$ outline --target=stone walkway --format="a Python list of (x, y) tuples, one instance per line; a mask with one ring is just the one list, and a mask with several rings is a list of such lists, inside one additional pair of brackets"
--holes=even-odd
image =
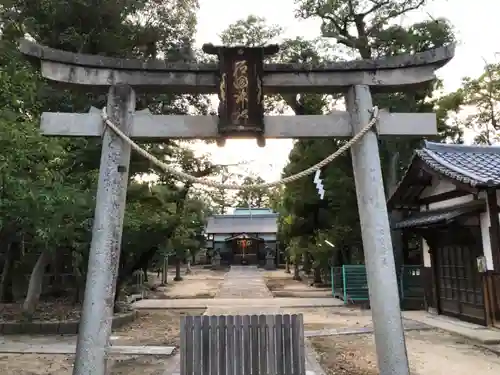
[[(273, 298), (272, 294), (267, 287), (262, 273), (257, 267), (247, 266), (232, 266), (230, 271), (226, 274), (223, 282), (221, 283), (220, 288), (214, 299), (214, 305), (208, 307), (204, 315), (245, 314), (275, 314), (279, 313), (283, 307), (281, 303), (283, 299)], [(325, 373), (319, 364), (316, 353), (310, 344), (306, 340), (306, 371), (307, 375), (325, 375)], [(221, 305), (219, 301), (225, 301), (225, 305)]]
[(135, 302), (132, 307), (137, 310), (174, 309), (203, 309), (220, 306), (233, 306), (236, 304), (240, 306), (246, 306), (250, 307), (255, 305), (264, 306), (271, 304), (284, 308), (294, 308), (335, 307), (344, 305), (341, 300), (334, 298), (293, 298), (289, 297), (277, 298), (254, 298), (250, 297), (234, 298), (236, 297), (228, 298), (194, 299), (147, 299)]
[[(364, 334), (373, 333), (374, 331), (373, 327), (361, 327), (359, 328), (328, 328), (320, 330), (309, 330), (304, 332), (305, 337), (315, 337), (328, 336), (345, 335)], [(403, 319), (403, 326), (405, 331), (420, 330), (424, 330), (435, 329), (428, 325), (418, 322), (407, 319)]]
[(251, 299), (263, 299), (273, 298), (272, 294), (267, 287), (262, 274), (257, 267), (251, 266), (231, 266), (230, 271), (225, 276), (220, 286), (215, 298), (228, 299), (240, 298)]
[[(10, 344), (0, 345), (0, 353), (31, 354), (66, 354), (68, 355), (76, 353), (76, 345), (64, 344), (51, 344), (43, 346), (44, 345), (13, 343), (8, 343)], [(148, 355), (155, 356), (164, 356), (168, 357), (172, 355), (176, 347), (164, 346), (110, 346), (108, 352), (109, 355), (124, 356)]]
[(272, 294), (267, 287), (262, 274), (257, 267), (249, 266), (232, 266), (230, 270), (225, 276), (214, 299), (214, 305), (208, 307), (204, 315), (263, 314), (272, 314), (279, 313), (280, 307), (273, 298)]
[[(484, 345), (500, 345), (500, 329), (491, 328), (461, 321), (457, 319), (441, 315), (433, 315), (423, 311), (404, 311), (403, 314), (404, 318), (435, 328), (459, 335), (478, 342)], [(496, 348), (497, 352), (500, 348)]]
[(277, 313), (282, 308), (321, 307), (341, 306), (344, 302), (334, 298), (275, 298), (267, 287), (262, 273), (256, 266), (233, 266), (225, 275), (214, 298), (208, 299), (150, 299), (138, 301), (133, 304), (134, 309), (175, 309), (198, 308), (207, 309), (205, 315), (240, 314), (256, 314)]
[[(76, 343), (77, 339), (76, 335), (42, 336), (35, 336), (23, 335), (12, 338), (8, 336), (0, 336), (0, 353), (37, 354), (74, 354), (76, 350)], [(176, 348), (172, 346), (144, 346), (136, 345), (132, 346), (116, 345), (112, 344), (109, 348), (109, 355), (138, 355), (171, 356)]]

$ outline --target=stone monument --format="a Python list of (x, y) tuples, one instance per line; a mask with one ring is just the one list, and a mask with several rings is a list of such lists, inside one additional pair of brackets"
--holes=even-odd
[(214, 270), (218, 270), (221, 269), (221, 258), (220, 251), (219, 249), (215, 249), (213, 253), (212, 260), (212, 267), (210, 267)]
[(267, 246), (266, 247), (266, 256), (265, 267), (263, 267), (267, 270), (274, 270), (276, 269), (275, 258), (275, 253), (272, 249)]

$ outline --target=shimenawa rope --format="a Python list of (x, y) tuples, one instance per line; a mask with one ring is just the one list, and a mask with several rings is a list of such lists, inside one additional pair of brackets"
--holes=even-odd
[(321, 161), (311, 167), (291, 176), (286, 177), (276, 181), (259, 184), (244, 185), (219, 183), (205, 178), (196, 177), (175, 168), (163, 162), (143, 149), (118, 128), (108, 117), (105, 106), (102, 111), (102, 117), (105, 125), (112, 129), (123, 141), (130, 145), (132, 149), (168, 173), (170, 173), (181, 180), (221, 189), (232, 190), (256, 190), (268, 188), (286, 184), (297, 180), (301, 178), (312, 174), (328, 164), (344, 153), (353, 145), (361, 139), (377, 122), (379, 117), (379, 110), (376, 105), (372, 111), (372, 118), (366, 126), (350, 140), (333, 153)]

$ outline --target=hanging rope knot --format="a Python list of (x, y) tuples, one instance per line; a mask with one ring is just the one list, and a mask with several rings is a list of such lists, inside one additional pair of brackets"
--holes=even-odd
[(166, 172), (171, 174), (183, 181), (200, 184), (220, 189), (233, 190), (242, 190), (244, 191), (265, 189), (289, 183), (312, 174), (325, 166), (347, 151), (350, 147), (356, 143), (378, 122), (379, 116), (379, 108), (375, 105), (371, 111), (371, 121), (357, 134), (333, 153), (326, 158), (309, 168), (298, 173), (273, 182), (258, 184), (247, 185), (229, 184), (218, 183), (209, 179), (196, 177), (175, 168), (163, 162), (143, 149), (118, 128), (108, 117), (105, 106), (102, 111), (102, 118), (104, 123), (104, 127), (108, 127), (125, 142), (130, 145), (132, 149)]

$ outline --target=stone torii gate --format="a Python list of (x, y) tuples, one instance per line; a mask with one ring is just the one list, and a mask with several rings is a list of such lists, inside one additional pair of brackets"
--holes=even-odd
[[(386, 59), (339, 62), (317, 66), (294, 64), (263, 64), (263, 57), (277, 52), (278, 46), (250, 48), (204, 46), (204, 52), (218, 55), (219, 64), (200, 64), (170, 63), (158, 60), (146, 61), (77, 54), (44, 47), (24, 40), (20, 48), (24, 54), (40, 63), (43, 77), (61, 84), (78, 86), (82, 89), (108, 91), (107, 113), (110, 119), (129, 138), (152, 141), (160, 139), (217, 139), (221, 145), (226, 138), (255, 137), (261, 146), (270, 138), (351, 137), (370, 122), (372, 106), (371, 92), (386, 92), (412, 90), (435, 79), (435, 70), (446, 64), (454, 55), (454, 45), (411, 55), (394, 56)], [(94, 224), (85, 294), (73, 375), (104, 375), (106, 371), (106, 350), (109, 342), (116, 278), (118, 268), (131, 147), (110, 128), (104, 125), (100, 112), (92, 111), (86, 114), (66, 113), (43, 113), (41, 123), (42, 134), (49, 136), (103, 137), (103, 141)], [(400, 308), (393, 252), (381, 170), (377, 137), (396, 136), (422, 136), (436, 134), (436, 117), (432, 113), (418, 114), (381, 112), (377, 126), (351, 148), (375, 336), (379, 369), (382, 375), (409, 375), (409, 371)], [(153, 115), (147, 111), (135, 111), (135, 92), (150, 92), (154, 90), (181, 93), (217, 93), (220, 99), (219, 116), (189, 116)], [(335, 111), (327, 115), (281, 116), (263, 116), (263, 95), (273, 93), (345, 93), (347, 112)]]

